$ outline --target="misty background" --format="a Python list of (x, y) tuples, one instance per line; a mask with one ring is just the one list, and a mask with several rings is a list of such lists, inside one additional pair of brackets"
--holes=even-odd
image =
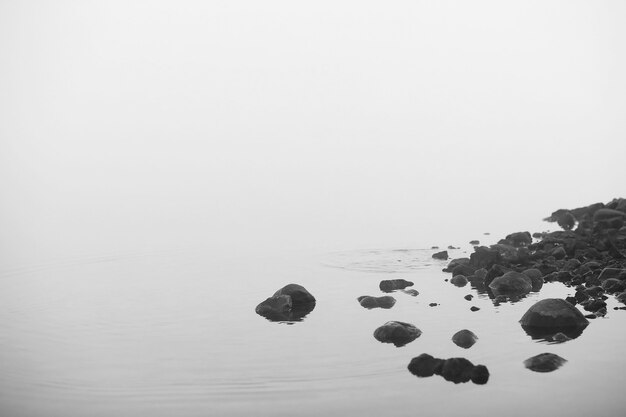
[(529, 228), (558, 208), (572, 208), (625, 195), (626, 115), (626, 3), (619, 1), (455, 1), (340, 2), (246, 1), (2, 1), (0, 7), (0, 262), (6, 266), (81, 255), (194, 247), (233, 249), (322, 251), (373, 246), (431, 245), (488, 231), (506, 233)]

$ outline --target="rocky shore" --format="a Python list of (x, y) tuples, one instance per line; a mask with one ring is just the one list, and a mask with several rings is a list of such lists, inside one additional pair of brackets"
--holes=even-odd
[[(443, 270), (453, 276), (448, 281), (453, 285), (462, 287), (468, 284), (479, 293), (487, 294), (495, 306), (507, 302), (517, 302), (532, 292), (540, 292), (545, 282), (558, 282), (575, 289), (575, 295), (565, 299), (551, 298), (543, 299), (532, 305), (519, 321), (522, 328), (531, 338), (562, 344), (580, 336), (591, 320), (607, 315), (607, 298), (613, 295), (621, 304), (626, 304), (626, 199), (618, 198), (606, 203), (597, 203), (573, 209), (559, 209), (543, 220), (556, 223), (564, 230), (531, 234), (527, 231), (511, 233), (493, 245), (481, 247), (479, 241), (471, 241), (474, 251), (469, 257), (452, 259)], [(489, 378), (489, 371), (485, 365), (475, 365), (465, 358), (438, 359), (425, 352), (409, 361), (408, 370), (419, 378), (439, 375), (451, 382), (458, 383), (471, 381), (477, 384), (486, 384)], [(315, 307), (315, 298), (302, 286), (290, 283), (256, 307), (256, 312), (271, 321), (300, 321)], [(389, 321), (375, 330), (373, 335), (378, 341), (402, 347), (418, 338), (422, 332), (413, 324), (400, 321)], [(520, 362), (532, 372), (552, 372), (568, 361), (552, 353), (544, 353)], [(380, 281), (379, 289), (383, 293), (401, 292), (413, 296), (420, 295), (416, 289), (406, 289), (415, 283), (402, 279)], [(368, 296), (357, 297), (360, 306), (369, 309), (379, 308), (391, 309), (397, 300), (390, 295)], [(479, 338), (471, 330), (461, 329), (451, 337), (452, 342), (464, 349), (470, 349)], [(447, 260), (449, 256), (447, 251), (432, 253), (432, 259)], [(470, 302), (473, 297), (470, 293), (463, 298)], [(471, 311), (480, 310), (472, 305)], [(622, 306), (615, 309), (626, 309)]]

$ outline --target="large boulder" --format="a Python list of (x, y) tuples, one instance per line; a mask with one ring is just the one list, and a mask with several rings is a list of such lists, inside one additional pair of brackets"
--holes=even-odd
[(509, 271), (504, 274), (493, 279), (489, 285), (489, 288), (493, 291), (494, 295), (523, 295), (528, 293), (533, 289), (531, 278), (524, 274), (513, 271)]
[(471, 331), (466, 329), (464, 329), (455, 333), (452, 337), (452, 341), (458, 346), (467, 349), (474, 345), (479, 338)]
[(297, 284), (289, 284), (278, 290), (273, 296), (268, 298), (256, 306), (255, 312), (271, 321), (300, 321), (314, 309), (316, 301), (313, 295), (308, 292), (305, 288)]
[(392, 343), (397, 347), (403, 346), (411, 342), (421, 335), (421, 330), (409, 323), (394, 321), (389, 321), (375, 330), (374, 333), (374, 337), (379, 341), (383, 343)]
[(413, 282), (402, 279), (394, 279), (392, 280), (382, 280), (379, 285), (380, 290), (387, 293), (397, 290), (401, 290), (407, 287), (415, 285)]
[(389, 296), (375, 297), (369, 296), (361, 296), (356, 299), (364, 308), (370, 309), (377, 308), (390, 309), (396, 302), (396, 298)]
[(555, 370), (562, 366), (567, 360), (555, 354), (549, 353), (543, 353), (532, 357), (524, 361), (525, 367), (533, 371), (538, 372), (550, 372)]
[(554, 298), (548, 298), (540, 301), (531, 306), (519, 321), (523, 328), (532, 338), (549, 340), (557, 333), (561, 332), (573, 339), (580, 335), (589, 322), (577, 308), (565, 300)]

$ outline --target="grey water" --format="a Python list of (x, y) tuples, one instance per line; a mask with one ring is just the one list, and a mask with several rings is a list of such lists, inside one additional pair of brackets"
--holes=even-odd
[[(436, 415), (619, 414), (624, 408), (626, 313), (609, 297), (607, 317), (593, 320), (580, 337), (559, 345), (530, 338), (516, 322), (534, 301), (566, 296), (574, 291), (554, 282), (516, 303), (493, 304), (487, 295), (446, 283), (445, 262), (432, 260), (433, 247), (456, 246), (450, 256), (469, 256), (473, 238), (488, 246), (513, 231), (543, 231), (554, 226), (539, 221), (556, 209), (609, 201), (624, 194), (626, 114), (625, 5), (615, 2), (351, 2), (159, 2), (0, 2), (0, 376), (0, 412), (8, 416), (129, 416)], [(425, 352), (441, 358), (460, 356), (488, 367), (491, 377), (485, 386), (412, 376), (406, 368), (411, 358)], [(255, 305), (291, 281), (305, 286), (317, 299), (316, 307), (303, 321), (291, 324), (271, 322), (255, 314)], [(391, 310), (365, 310), (355, 299), (362, 295), (379, 295), (378, 282), (391, 278), (411, 279), (420, 295), (394, 294), (398, 302)], [(371, 333), (389, 319), (413, 323), (424, 333), (401, 349), (377, 342)], [(547, 351), (569, 361), (554, 373), (540, 374), (524, 369), (523, 360)], [(468, 351), (455, 346), (449, 338), (463, 327), (472, 330), (480, 339)]]

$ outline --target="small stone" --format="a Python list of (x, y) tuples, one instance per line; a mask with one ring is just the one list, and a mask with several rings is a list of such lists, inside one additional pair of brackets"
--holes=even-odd
[(376, 308), (390, 309), (396, 302), (395, 298), (388, 296), (377, 297), (367, 296), (362, 296), (357, 298), (357, 301), (364, 307), (369, 309)]
[(478, 338), (474, 333), (467, 329), (463, 329), (455, 333), (452, 337), (452, 341), (458, 346), (467, 349), (473, 346), (477, 342)]
[(478, 240), (471, 240), (469, 243), (469, 244), (474, 245), (479, 245), (480, 243), (480, 241)]
[(392, 280), (382, 280), (379, 285), (380, 291), (388, 293), (397, 290), (406, 288), (415, 284), (413, 282), (402, 279), (394, 279)]
[(432, 307), (438, 306), (438, 303), (432, 302), (434, 303), (430, 303), (429, 306)]
[(417, 290), (413, 289), (403, 289), (402, 292), (412, 296), (416, 296), (420, 294), (419, 293)]
[(479, 311), (481, 309), (475, 306), (473, 306), (469, 309), (473, 312)]
[(421, 330), (409, 323), (394, 321), (389, 321), (375, 330), (374, 333), (374, 337), (379, 341), (383, 343), (392, 343), (397, 347), (403, 346), (411, 342), (421, 335)]
[(525, 360), (524, 363), (525, 367), (533, 371), (538, 372), (551, 372), (557, 369), (563, 365), (567, 360), (555, 354), (549, 353), (543, 353)]
[(473, 295), (471, 294), (469, 294), (465, 296), (464, 297), (465, 300), (470, 301), (473, 299)]

